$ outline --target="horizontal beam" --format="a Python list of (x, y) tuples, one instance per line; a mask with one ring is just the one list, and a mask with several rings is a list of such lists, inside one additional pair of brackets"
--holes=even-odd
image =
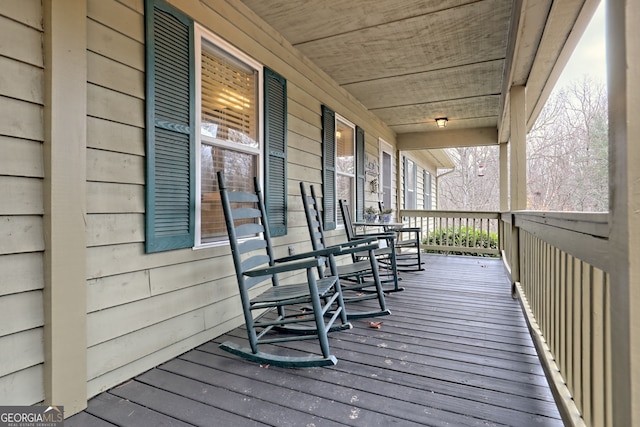
[(579, 233), (591, 235), (597, 237), (609, 239), (609, 213), (579, 212), (565, 212), (543, 211), (517, 211), (512, 213), (517, 220), (525, 220), (538, 223)]
[(496, 127), (485, 127), (483, 128), (459, 129), (449, 130), (445, 129), (427, 132), (418, 132), (398, 134), (396, 140), (397, 149), (401, 151), (411, 150), (447, 148), (459, 147), (497, 145), (498, 143), (498, 132)]
[(467, 218), (498, 219), (500, 215), (498, 212), (492, 211), (474, 211), (452, 210), (415, 210), (401, 209), (398, 216), (405, 217), (442, 218)]

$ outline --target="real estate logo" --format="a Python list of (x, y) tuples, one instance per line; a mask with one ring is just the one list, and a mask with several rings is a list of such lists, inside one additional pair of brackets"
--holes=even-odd
[(63, 406), (0, 406), (0, 427), (63, 427), (64, 423), (64, 411)]

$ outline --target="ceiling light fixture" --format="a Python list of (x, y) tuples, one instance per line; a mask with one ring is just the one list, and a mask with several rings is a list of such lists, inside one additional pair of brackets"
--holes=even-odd
[(442, 117), (440, 118), (436, 118), (435, 121), (437, 125), (438, 128), (445, 128), (447, 124), (448, 120), (446, 117)]

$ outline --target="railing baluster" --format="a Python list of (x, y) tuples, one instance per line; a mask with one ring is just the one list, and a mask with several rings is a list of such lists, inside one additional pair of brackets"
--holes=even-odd
[[(574, 261), (572, 256), (568, 254), (566, 259), (567, 279), (566, 281), (567, 285), (567, 307), (566, 348), (566, 354), (564, 358), (565, 370), (565, 377), (569, 390), (573, 390), (575, 386), (574, 381), (574, 367), (573, 360), (574, 348), (573, 344), (574, 334), (574, 315), (575, 311), (574, 306), (575, 284), (574, 273)], [(563, 372), (562, 366), (560, 371)]]
[(591, 268), (592, 280), (592, 289), (591, 293), (592, 299), (592, 316), (591, 320), (592, 326), (592, 362), (590, 367), (591, 373), (591, 379), (593, 394), (592, 398), (593, 418), (593, 425), (598, 426), (605, 426), (606, 412), (605, 406), (606, 402), (605, 374), (606, 330), (605, 316), (606, 308), (604, 304), (607, 300), (605, 293), (606, 289), (604, 273), (600, 269)]

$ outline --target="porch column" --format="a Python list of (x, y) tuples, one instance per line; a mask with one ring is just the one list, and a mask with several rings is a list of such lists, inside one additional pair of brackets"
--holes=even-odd
[(526, 100), (525, 86), (513, 86), (510, 91), (510, 113), (511, 117), (510, 128), (510, 192), (511, 202), (510, 209), (513, 211), (526, 209), (527, 205), (526, 182)]
[[(510, 156), (509, 160), (510, 174), (510, 211), (524, 210), (527, 207), (526, 190), (526, 91), (524, 86), (513, 86), (510, 91)], [(510, 258), (511, 275), (512, 285), (520, 281), (519, 236), (516, 221), (512, 221), (511, 230), (511, 253)]]
[(403, 168), (402, 163), (402, 151), (396, 150), (395, 154), (396, 158), (395, 167), (396, 165), (396, 189), (395, 193), (396, 201), (396, 212), (399, 218), (400, 218), (399, 214), (402, 207), (402, 196), (401, 192), (403, 191), (404, 183), (400, 181), (403, 179), (402, 168)]
[(631, 0), (607, 1), (606, 10), (609, 117), (610, 246), (611, 250), (610, 282), (611, 320), (611, 350), (613, 425), (620, 426), (640, 425), (640, 315), (640, 205), (640, 124), (637, 118), (640, 113), (640, 46), (637, 42), (637, 26), (640, 21), (640, 3)]
[(500, 178), (500, 185), (499, 189), (500, 195), (500, 211), (505, 212), (509, 210), (509, 181), (508, 158), (508, 144), (499, 144), (499, 156)]
[(44, 347), (45, 353), (44, 374), (45, 405), (64, 405), (66, 417), (86, 408), (86, 379), (87, 375), (86, 352), (86, 253), (85, 230), (87, 81), (86, 34), (87, 0), (45, 0), (43, 4), (44, 24), (45, 78), (45, 98), (44, 121), (45, 125), (44, 158), (45, 175), (44, 188), (45, 272), (44, 304), (45, 324)]

